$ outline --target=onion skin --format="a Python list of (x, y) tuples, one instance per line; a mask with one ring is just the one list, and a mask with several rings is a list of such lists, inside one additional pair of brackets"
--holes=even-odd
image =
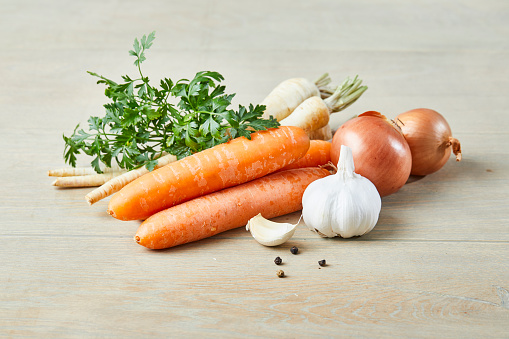
[(450, 157), (452, 151), (455, 153), (457, 162), (461, 160), (461, 146), (459, 141), (452, 137), (451, 128), (443, 116), (437, 112), (431, 109), (419, 108), (401, 114), (395, 119), (410, 147), (412, 155), (412, 175), (423, 176), (431, 174), (437, 171), (443, 167)]
[(348, 121), (337, 130), (332, 140), (331, 159), (334, 164), (338, 163), (341, 145), (349, 146), (352, 151), (355, 167), (355, 172), (369, 179), (376, 187), (381, 197), (387, 196), (396, 192), (406, 183), (410, 175), (412, 163), (412, 158), (409, 146), (398, 127), (378, 112), (368, 112)]

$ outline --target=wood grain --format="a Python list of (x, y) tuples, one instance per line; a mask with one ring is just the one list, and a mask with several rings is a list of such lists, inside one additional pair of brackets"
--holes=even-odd
[[(0, 58), (0, 143), (3, 155), (0, 170), (0, 229), (3, 241), (0, 251), (0, 336), (11, 337), (286, 337), (398, 337), (421, 338), (451, 337), (504, 338), (509, 331), (509, 163), (508, 100), (509, 84), (509, 4), (505, 1), (367, 1), (217, 1), (195, 0), (183, 2), (156, 0), (142, 5), (136, 1), (0, 1), (0, 38), (3, 48)], [(463, 148), (463, 161), (456, 163), (452, 158), (441, 171), (423, 178), (414, 178), (397, 193), (384, 198), (379, 223), (369, 235), (353, 239), (321, 239), (301, 223), (291, 241), (277, 248), (262, 247), (242, 227), (208, 239), (162, 251), (150, 251), (136, 244), (132, 238), (140, 222), (120, 222), (106, 215), (107, 199), (89, 207), (84, 198), (90, 189), (58, 189), (50, 186), (52, 179), (46, 176), (47, 169), (62, 167), (63, 133), (68, 134), (91, 115), (103, 115), (104, 91), (85, 71), (94, 71), (115, 78), (136, 72), (128, 52), (134, 38), (155, 30), (157, 37), (143, 67), (151, 79), (192, 77), (198, 70), (216, 70), (224, 74), (228, 92), (236, 92), (235, 103), (259, 102), (283, 79), (302, 76), (313, 80), (328, 71), (336, 83), (357, 73), (370, 88), (350, 110), (377, 110), (391, 117), (415, 107), (430, 107), (445, 115)], [(301, 215), (294, 213), (274, 220), (296, 222)], [(276, 255), (284, 258), (282, 267), (272, 263)], [(293, 244), (301, 249), (297, 256), (288, 251)], [(284, 269), (287, 278), (277, 278), (276, 269)], [(326, 258), (328, 266), (320, 268), (316, 262)]]

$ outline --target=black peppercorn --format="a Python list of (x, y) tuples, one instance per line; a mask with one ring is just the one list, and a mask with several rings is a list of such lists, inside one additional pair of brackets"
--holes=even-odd
[(318, 264), (323, 267), (324, 266), (326, 265), (326, 260), (325, 259), (323, 260), (318, 261)]
[(274, 262), (277, 266), (278, 265), (282, 264), (282, 260), (279, 256), (275, 258)]
[(298, 248), (295, 246), (293, 246), (290, 250), (291, 253), (295, 255), (296, 254), (298, 253)]
[(278, 270), (277, 273), (276, 273), (279, 278), (283, 278), (285, 275), (283, 270)]

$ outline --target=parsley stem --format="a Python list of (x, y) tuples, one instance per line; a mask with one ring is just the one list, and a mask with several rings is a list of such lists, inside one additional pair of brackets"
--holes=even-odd
[[(159, 140), (164, 140), (163, 136), (159, 137), (155, 136), (151, 137), (144, 137), (132, 135), (126, 135), (128, 136), (111, 133), (101, 133), (100, 134), (106, 136), (104, 137), (111, 136), (116, 137), (118, 141), (119, 140), (126, 139), (126, 140), (130, 140), (135, 139), (136, 141), (153, 142), (162, 142)], [(88, 139), (95, 139), (95, 135), (91, 135)], [(106, 140), (110, 141), (114, 140), (108, 139)]]
[[(139, 55), (138, 57), (138, 70), (141, 77), (141, 80), (144, 81), (143, 78), (144, 80), (143, 72), (142, 74), (141, 67), (141, 63)], [(145, 49), (143, 49), (142, 54), (144, 50)]]
[(215, 112), (207, 111), (195, 111), (196, 113), (201, 114), (206, 114), (219, 116), (223, 114), (225, 113), (223, 112), (219, 113)]

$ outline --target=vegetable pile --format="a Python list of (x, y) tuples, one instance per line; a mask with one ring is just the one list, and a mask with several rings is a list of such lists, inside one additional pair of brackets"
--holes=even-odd
[[(73, 167), (49, 171), (48, 175), (57, 177), (53, 185), (63, 187), (98, 187), (86, 195), (86, 202), (93, 204), (113, 194), (108, 204), (108, 214), (119, 220), (144, 220), (134, 236), (137, 243), (151, 249), (167, 248), (198, 240), (245, 225), (260, 244), (267, 246), (277, 246), (288, 240), (293, 234), (297, 225), (275, 223), (267, 219), (302, 210), (305, 225), (323, 237), (351, 237), (366, 234), (376, 226), (381, 207), (381, 197), (395, 193), (404, 186), (410, 175), (428, 175), (443, 167), (452, 152), (461, 160), (461, 147), (443, 116), (431, 109), (415, 109), (399, 115), (394, 121), (372, 110), (359, 115), (347, 110), (367, 89), (357, 77), (345, 79), (338, 87), (330, 86), (332, 79), (326, 73), (314, 82), (301, 77), (283, 81), (258, 105), (239, 106), (238, 111), (229, 107), (235, 94), (226, 94), (222, 74), (210, 71), (198, 72), (192, 80), (163, 78), (156, 88), (142, 72), (141, 65), (146, 59), (145, 53), (153, 44), (155, 32), (136, 40), (129, 54), (135, 57), (136, 77), (123, 75), (121, 84), (92, 72), (88, 72), (106, 86), (105, 95), (111, 101), (104, 105), (105, 113), (102, 117), (93, 116), (88, 119), (88, 131), (76, 126), (71, 136), (64, 136), (64, 160)], [(90, 168), (76, 168), (77, 158), (81, 153), (92, 158)], [(334, 114), (339, 125), (331, 127), (330, 118)]]

